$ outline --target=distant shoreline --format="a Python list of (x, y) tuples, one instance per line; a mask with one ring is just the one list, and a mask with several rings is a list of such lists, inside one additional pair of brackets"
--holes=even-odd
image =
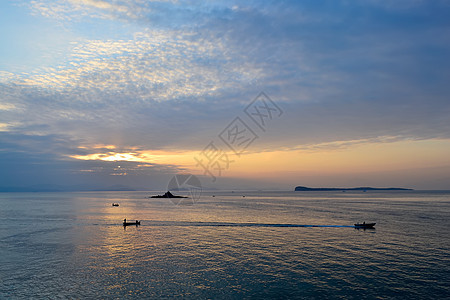
[(395, 187), (387, 188), (381, 188), (365, 187), (345, 188), (313, 188), (301, 186), (297, 186), (296, 188), (295, 186), (295, 191), (413, 191), (413, 189), (407, 188), (393, 188)]

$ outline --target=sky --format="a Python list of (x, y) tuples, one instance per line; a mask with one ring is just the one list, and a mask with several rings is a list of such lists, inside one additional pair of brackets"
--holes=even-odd
[(316, 187), (405, 187), (419, 189), (450, 189), (450, 17), (449, 0), (285, 1), (222, 1), (18, 0), (0, 2), (0, 191), (58, 190), (86, 190), (130, 187), (134, 189), (165, 190), (170, 179), (177, 174), (195, 174), (206, 189), (252, 189), (293, 190), (296, 185)]

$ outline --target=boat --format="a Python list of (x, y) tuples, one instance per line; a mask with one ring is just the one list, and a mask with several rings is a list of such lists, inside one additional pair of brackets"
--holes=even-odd
[(124, 219), (123, 224), (123, 226), (128, 226), (133, 225), (137, 226), (140, 225), (140, 221), (137, 220), (133, 222), (128, 222), (126, 221), (128, 220)]
[(112, 206), (117, 207), (120, 205), (117, 203), (112, 203)]
[(370, 228), (374, 228), (374, 227), (376, 223), (368, 223), (362, 222), (364, 223), (358, 223), (354, 224), (355, 228), (364, 228), (362, 229)]

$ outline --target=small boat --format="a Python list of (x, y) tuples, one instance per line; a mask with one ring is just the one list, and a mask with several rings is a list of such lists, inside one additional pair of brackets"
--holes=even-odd
[(112, 203), (112, 206), (117, 207), (120, 205), (117, 203)]
[(140, 225), (140, 221), (136, 220), (135, 222), (127, 222), (126, 218), (125, 220), (124, 218), (123, 225), (124, 226), (136, 225), (136, 226)]
[(368, 228), (372, 228), (374, 227), (376, 223), (368, 223), (362, 222), (364, 223), (358, 223), (354, 224), (355, 228), (361, 228), (365, 229)]

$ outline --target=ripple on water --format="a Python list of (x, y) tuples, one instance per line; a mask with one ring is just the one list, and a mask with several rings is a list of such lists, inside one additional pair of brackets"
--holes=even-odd
[[(191, 207), (173, 207), (171, 203), (144, 201), (139, 193), (120, 194), (103, 193), (65, 194), (60, 204), (56, 193), (50, 199), (35, 196), (32, 210), (27, 210), (25, 206), (9, 200), (7, 208), (16, 215), (26, 215), (30, 218), (17, 219), (17, 226), (9, 226), (11, 218), (0, 219), (1, 237), (0, 259), (1, 267), (0, 298), (228, 298), (308, 298), (320, 296), (326, 298), (364, 298), (379, 297), (442, 298), (449, 295), (449, 239), (442, 223), (436, 225), (434, 220), (448, 220), (450, 203), (440, 199), (433, 205), (427, 206), (424, 201), (401, 199), (387, 195), (364, 199), (348, 195), (336, 197), (328, 196), (315, 201), (292, 193), (282, 197), (259, 195), (244, 200), (234, 196), (217, 196), (213, 202), (203, 201)], [(376, 230), (359, 230), (343, 227), (279, 227), (280, 224), (350, 225), (365, 216), (378, 222)], [(120, 225), (124, 215), (142, 220), (142, 226), (124, 228)], [(111, 196), (122, 205), (117, 209), (110, 209)], [(0, 216), (8, 216), (8, 211), (2, 210)], [(425, 201), (435, 203), (430, 195)], [(427, 217), (419, 217), (422, 211)]]

